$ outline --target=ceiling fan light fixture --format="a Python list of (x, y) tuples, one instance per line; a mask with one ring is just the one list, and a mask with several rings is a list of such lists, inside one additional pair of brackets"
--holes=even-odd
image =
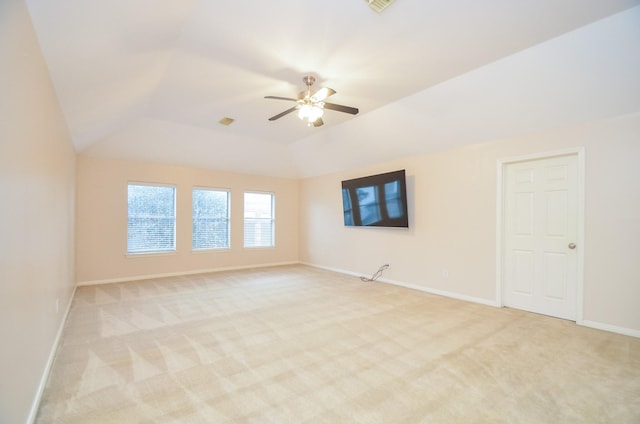
[(311, 124), (323, 116), (324, 111), (320, 103), (311, 104), (307, 103), (301, 106), (298, 111), (298, 117), (302, 120), (307, 119), (308, 124)]

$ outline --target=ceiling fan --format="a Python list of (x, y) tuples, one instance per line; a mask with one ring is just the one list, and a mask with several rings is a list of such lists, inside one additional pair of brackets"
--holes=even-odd
[(294, 111), (298, 110), (298, 117), (302, 120), (306, 119), (308, 126), (318, 127), (324, 124), (322, 117), (325, 109), (328, 109), (355, 115), (360, 112), (357, 108), (330, 103), (323, 101), (337, 92), (330, 88), (322, 88), (314, 92), (311, 91), (311, 87), (317, 79), (313, 76), (303, 76), (303, 81), (308, 88), (304, 91), (300, 92), (297, 99), (285, 97), (273, 96), (265, 96), (266, 99), (275, 99), (293, 101), (298, 104), (270, 118), (269, 121), (274, 121)]

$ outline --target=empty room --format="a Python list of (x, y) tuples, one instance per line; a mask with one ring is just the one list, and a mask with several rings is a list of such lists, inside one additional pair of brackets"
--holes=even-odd
[(640, 0), (354, 0), (300, 1), (0, 0), (0, 423), (639, 423), (640, 415)]

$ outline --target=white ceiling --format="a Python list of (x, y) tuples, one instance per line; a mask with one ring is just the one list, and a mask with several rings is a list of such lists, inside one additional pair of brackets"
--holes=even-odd
[[(535, 109), (519, 110), (522, 98), (509, 97), (529, 81), (512, 73), (523, 69), (536, 71), (525, 77), (538, 79), (535, 60), (555, 61), (555, 51), (575, 51), (570, 32), (640, 4), (639, 0), (398, 0), (380, 14), (369, 9), (365, 0), (232, 0), (27, 0), (32, 19), (77, 151), (89, 155), (166, 162), (259, 174), (292, 177), (315, 175), (404, 155), (408, 155), (535, 129), (540, 127), (517, 117), (549, 109), (535, 92), (523, 93)], [(327, 110), (322, 128), (308, 127), (292, 113), (272, 123), (266, 119), (294, 105), (285, 101), (263, 99), (267, 95), (294, 97), (305, 87), (301, 79), (306, 73), (317, 76), (316, 88), (327, 86), (338, 91), (329, 101), (360, 108), (357, 116)], [(446, 128), (478, 128), (476, 111), (487, 107), (482, 102), (469, 109), (480, 96), (485, 97), (488, 83), (502, 103), (501, 114), (513, 115), (508, 123), (492, 131), (476, 131), (472, 134), (447, 133)], [(565, 108), (558, 107), (542, 126), (558, 125)], [(621, 113), (638, 106), (633, 101), (602, 113)], [(363, 151), (362, 140), (375, 140), (375, 150)], [(236, 119), (228, 128), (217, 122), (225, 116)], [(536, 50), (536, 46), (554, 43), (554, 49)], [(575, 119), (592, 117), (587, 110)], [(630, 74), (627, 79), (633, 83), (639, 78)], [(582, 92), (584, 84), (569, 89)], [(456, 120), (446, 113), (456, 110)], [(611, 50), (596, 43), (595, 49)], [(572, 82), (578, 74), (566, 74)], [(639, 94), (634, 85), (629, 95)]]

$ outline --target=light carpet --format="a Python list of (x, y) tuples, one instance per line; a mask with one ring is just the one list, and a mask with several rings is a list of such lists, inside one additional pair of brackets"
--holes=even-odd
[(500, 309), (436, 296), (379, 282), (363, 282), (356, 278), (306, 266), (289, 266), (83, 287), (77, 290), (38, 413), (37, 423), (522, 423), (640, 423), (640, 339), (582, 327), (571, 322), (505, 308)]

